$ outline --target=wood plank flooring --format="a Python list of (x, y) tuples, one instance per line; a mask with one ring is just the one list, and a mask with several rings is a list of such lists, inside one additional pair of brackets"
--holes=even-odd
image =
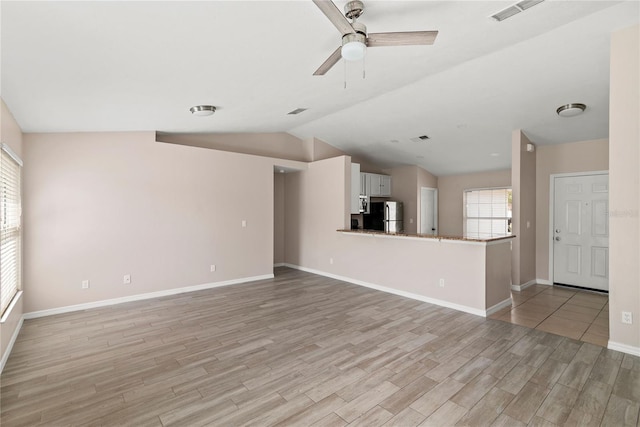
[(59, 315), (26, 321), (1, 377), (0, 421), (3, 427), (46, 425), (202, 426), (272, 425), (293, 426), (404, 426), (427, 425), (508, 426), (575, 425), (638, 426), (640, 409), (640, 358), (605, 349), (600, 346), (493, 319), (484, 318), (281, 267), (275, 279)]

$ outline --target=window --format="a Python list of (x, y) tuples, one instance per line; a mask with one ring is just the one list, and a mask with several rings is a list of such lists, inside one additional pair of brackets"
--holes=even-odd
[(511, 233), (512, 201), (512, 190), (509, 188), (497, 188), (491, 189), (468, 190), (464, 192), (464, 202), (465, 206), (464, 217), (464, 236), (471, 238), (484, 238), (508, 235), (512, 234)]
[(0, 315), (3, 314), (20, 288), (21, 256), (21, 216), (20, 179), (22, 162), (6, 144), (2, 144), (0, 152), (0, 272)]

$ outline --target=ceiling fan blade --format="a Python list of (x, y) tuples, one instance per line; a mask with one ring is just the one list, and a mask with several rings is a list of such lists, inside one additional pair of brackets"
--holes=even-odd
[(355, 32), (349, 21), (347, 19), (333, 2), (329, 0), (312, 0), (316, 5), (327, 17), (336, 27), (342, 35), (353, 33)]
[(341, 47), (340, 45), (329, 57), (312, 75), (323, 75), (337, 63), (341, 58)]
[(369, 33), (367, 39), (367, 47), (391, 46), (422, 45), (431, 45), (433, 44), (438, 33), (438, 31), (416, 31), (414, 32), (398, 32), (376, 33)]

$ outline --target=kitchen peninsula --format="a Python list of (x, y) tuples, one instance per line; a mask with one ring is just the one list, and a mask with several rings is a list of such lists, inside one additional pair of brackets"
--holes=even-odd
[[(350, 277), (350, 267), (359, 278), (355, 283), (415, 299), (440, 305), (482, 316), (487, 316), (511, 304), (510, 292), (511, 278), (511, 241), (516, 236), (498, 236), (490, 238), (473, 238), (395, 233), (367, 230), (352, 230), (338, 229), (341, 246), (347, 249), (342, 256), (353, 253), (352, 259), (347, 259), (344, 276)], [(366, 273), (361, 264), (366, 259)]]

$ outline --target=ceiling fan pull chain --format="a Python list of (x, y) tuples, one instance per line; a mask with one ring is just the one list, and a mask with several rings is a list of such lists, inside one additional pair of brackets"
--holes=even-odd
[(362, 63), (362, 78), (364, 81), (365, 77), (365, 72), (366, 66), (365, 68), (366, 54), (363, 58)]
[(346, 91), (347, 85), (347, 61), (345, 60), (343, 60), (344, 66), (344, 88)]

